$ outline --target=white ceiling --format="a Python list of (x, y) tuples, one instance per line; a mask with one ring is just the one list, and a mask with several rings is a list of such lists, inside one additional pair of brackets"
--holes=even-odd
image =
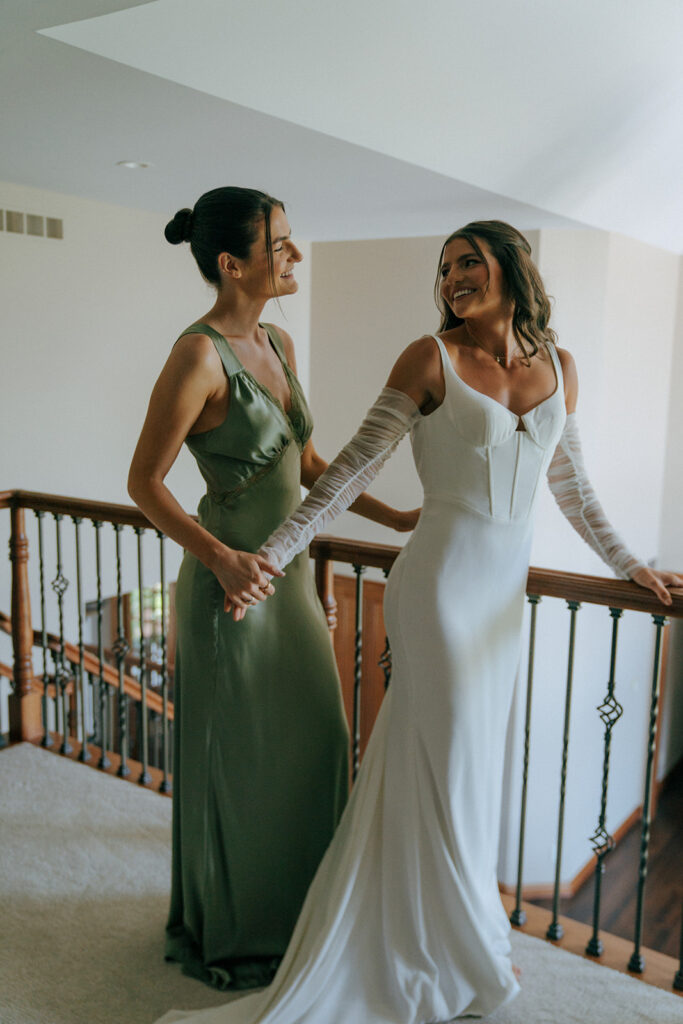
[[(259, 186), (285, 199), (297, 235), (313, 239), (441, 234), (473, 217), (503, 217), (524, 228), (579, 223), (614, 230), (678, 252), (683, 246), (683, 201), (680, 188), (683, 7), (679, 0), (571, 0), (421, 0), (288, 0), (156, 0), (147, 4), (104, 0), (2, 0), (0, 89), (14, 98), (0, 113), (0, 177), (122, 204), (170, 212), (220, 183)], [(129, 173), (113, 166), (120, 159), (149, 160), (153, 167)]]

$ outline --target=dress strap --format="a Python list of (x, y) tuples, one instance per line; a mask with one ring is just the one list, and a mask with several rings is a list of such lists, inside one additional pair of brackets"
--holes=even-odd
[(445, 373), (449, 368), (453, 373), (453, 366), (443, 341), (435, 334), (428, 335), (433, 338), (437, 344), (441, 357)]
[(546, 349), (549, 353), (556, 375), (558, 387), (558, 391), (563, 391), (564, 387), (564, 381), (562, 368), (555, 344), (546, 340), (545, 345)]
[(233, 351), (225, 337), (209, 325), (204, 323), (197, 323), (192, 325), (182, 332), (180, 337), (190, 334), (202, 334), (210, 337), (224, 366), (226, 373), (229, 378), (244, 370), (243, 366)]
[(285, 352), (281, 337), (276, 327), (272, 324), (262, 323), (261, 325), (266, 331), (272, 346), (275, 350), (280, 360), (285, 366), (289, 367), (289, 365)]

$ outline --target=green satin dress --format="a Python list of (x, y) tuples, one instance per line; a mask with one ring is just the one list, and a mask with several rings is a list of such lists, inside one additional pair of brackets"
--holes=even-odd
[[(306, 551), (288, 565), (285, 578), (275, 580), (275, 595), (253, 607), (239, 624), (223, 611), (224, 593), (213, 573), (187, 552), (179, 572), (176, 595), (178, 641), (175, 667), (174, 774), (172, 891), (165, 957), (181, 962), (185, 971), (219, 988), (246, 988), (268, 984), (285, 950), (308, 887), (333, 834), (346, 801), (348, 780), (348, 735), (336, 665), (323, 609), (318, 598)], [(300, 457), (312, 430), (311, 416), (299, 383), (287, 363), (276, 328), (264, 325), (289, 382), (292, 400), (289, 412), (242, 366), (224, 337), (205, 324), (195, 324), (183, 333), (208, 334), (215, 346), (230, 382), (230, 410), (221, 426), (186, 438), (208, 487), (199, 505), (199, 522), (233, 549), (256, 551), (277, 525), (296, 508), (300, 500)]]

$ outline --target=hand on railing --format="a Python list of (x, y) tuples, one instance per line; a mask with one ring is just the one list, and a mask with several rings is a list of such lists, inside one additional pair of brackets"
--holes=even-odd
[(652, 591), (661, 602), (666, 605), (672, 605), (672, 593), (683, 595), (683, 576), (669, 571), (657, 570), (644, 566), (632, 575), (631, 579), (639, 585)]
[(265, 599), (274, 593), (274, 588), (268, 577), (281, 577), (286, 574), (260, 555), (241, 551), (236, 551), (221, 545), (210, 566), (225, 592), (224, 609), (226, 613), (232, 612), (235, 621), (239, 621), (243, 618), (248, 608)]

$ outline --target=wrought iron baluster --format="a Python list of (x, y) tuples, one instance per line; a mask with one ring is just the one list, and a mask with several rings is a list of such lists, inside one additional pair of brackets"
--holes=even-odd
[(165, 555), (164, 534), (156, 530), (159, 542), (160, 585), (161, 593), (161, 674), (162, 712), (161, 730), (162, 742), (162, 766), (163, 776), (160, 791), (166, 793), (171, 793), (172, 786), (169, 774), (169, 749), (170, 735), (168, 715), (168, 679), (167, 646), (166, 600)]
[(527, 795), (530, 743), (530, 729), (533, 687), (533, 679), (535, 659), (535, 644), (537, 607), (541, 600), (539, 595), (528, 595), (528, 601), (531, 606), (526, 700), (522, 788), (516, 893), (516, 903), (509, 920), (513, 925), (520, 926), (526, 923), (527, 916), (521, 905), (527, 800)]
[(103, 625), (102, 577), (101, 570), (101, 538), (100, 533), (103, 523), (95, 520), (93, 526), (95, 530), (96, 552), (96, 575), (97, 597), (96, 601), (97, 615), (98, 682), (99, 713), (100, 731), (100, 756), (97, 767), (104, 770), (111, 766), (111, 762), (107, 755), (108, 741), (108, 702), (107, 685), (104, 678)]
[(117, 616), (117, 633), (116, 638), (112, 646), (116, 658), (119, 682), (118, 699), (118, 718), (119, 730), (120, 764), (116, 774), (120, 777), (127, 777), (130, 773), (130, 768), (127, 763), (128, 755), (128, 714), (127, 699), (125, 691), (125, 658), (131, 648), (124, 633), (121, 555), (120, 540), (123, 527), (119, 524), (113, 524), (115, 535), (116, 570), (117, 590), (116, 600)]
[(86, 705), (85, 698), (84, 665), (85, 655), (83, 633), (83, 616), (81, 570), (80, 539), (80, 527), (82, 520), (79, 516), (72, 516), (75, 530), (76, 585), (77, 595), (76, 593), (78, 616), (78, 641), (79, 659), (76, 684), (80, 711), (82, 745), (79, 755), (79, 761), (84, 762), (90, 761), (91, 757), (87, 744)]
[(108, 687), (107, 691), (108, 725), (108, 747), (114, 752), (116, 744), (116, 730), (118, 719), (118, 690)]
[(149, 759), (147, 693), (147, 680), (146, 649), (144, 633), (144, 609), (143, 586), (142, 551), (142, 537), (145, 532), (144, 528), (136, 527), (138, 572), (139, 616), (140, 646), (139, 644), (141, 700), (140, 708), (142, 749), (141, 753), (142, 769), (138, 780), (140, 784), (145, 785), (151, 781), (151, 776), (148, 769)]
[(580, 603), (575, 601), (567, 601), (567, 606), (570, 612), (570, 625), (565, 706), (560, 793), (560, 800), (558, 818), (556, 865), (553, 898), (553, 917), (545, 936), (552, 940), (559, 940), (564, 935), (564, 929), (558, 919), (564, 820), (567, 768), (574, 658), (576, 622), (576, 614), (580, 607)]
[[(385, 693), (388, 688), (391, 679), (392, 667), (392, 656), (390, 644), (388, 636), (385, 636), (385, 645), (380, 657), (378, 664), (382, 668), (384, 676), (384, 685)], [(384, 569), (383, 574), (386, 581), (388, 577), (390, 569)]]
[(651, 803), (654, 775), (654, 760), (661, 676), (662, 635), (667, 622), (666, 616), (655, 613), (652, 617), (656, 629), (651, 696), (650, 713), (641, 836), (634, 943), (634, 949), (628, 964), (628, 970), (641, 974), (645, 968), (645, 959), (641, 951), (645, 884), (646, 880), (651, 826)]
[(98, 730), (97, 717), (98, 713), (95, 696), (95, 677), (90, 671), (86, 671), (89, 697), (89, 704), (91, 711), (92, 731), (88, 736), (88, 743), (98, 744)]
[(159, 732), (160, 721), (158, 713), (150, 709), (149, 716), (150, 728), (149, 732), (150, 740), (150, 763), (156, 768), (160, 767), (160, 755)]
[(48, 667), (47, 663), (48, 657), (45, 600), (45, 582), (44, 561), (43, 526), (44, 511), (34, 512), (38, 522), (39, 568), (41, 622), (41, 640), (43, 675), (42, 717), (44, 733), (41, 745), (47, 748), (53, 746), (53, 740), (50, 733), (49, 722)]
[(598, 824), (590, 840), (597, 858), (595, 877), (593, 920), (593, 934), (586, 947), (586, 953), (593, 956), (600, 956), (604, 948), (599, 935), (602, 878), (605, 870), (604, 860), (614, 847), (614, 839), (605, 829), (612, 728), (623, 714), (623, 709), (615, 697), (615, 672), (619, 621), (623, 613), (622, 609), (610, 607), (609, 611), (612, 619), (612, 630), (609, 677), (607, 693), (603, 702), (597, 709), (604, 726), (604, 748), (601, 799)]
[(353, 722), (352, 755), (352, 779), (356, 778), (360, 764), (361, 716), (360, 711), (362, 672), (363, 614), (362, 576), (365, 572), (365, 566), (353, 564), (352, 568), (356, 577), (355, 598), (355, 631), (354, 664)]
[(72, 748), (69, 738), (69, 717), (67, 688), (73, 677), (66, 666), (64, 631), (64, 596), (69, 585), (68, 579), (64, 576), (63, 571), (61, 543), (61, 527), (62, 515), (58, 513), (52, 513), (55, 523), (56, 545), (56, 575), (52, 582), (52, 588), (57, 596), (58, 608), (59, 632), (58, 649), (54, 660), (55, 672), (56, 707), (61, 700), (62, 734), (62, 742), (60, 746), (60, 753), (65, 754), (72, 752)]

